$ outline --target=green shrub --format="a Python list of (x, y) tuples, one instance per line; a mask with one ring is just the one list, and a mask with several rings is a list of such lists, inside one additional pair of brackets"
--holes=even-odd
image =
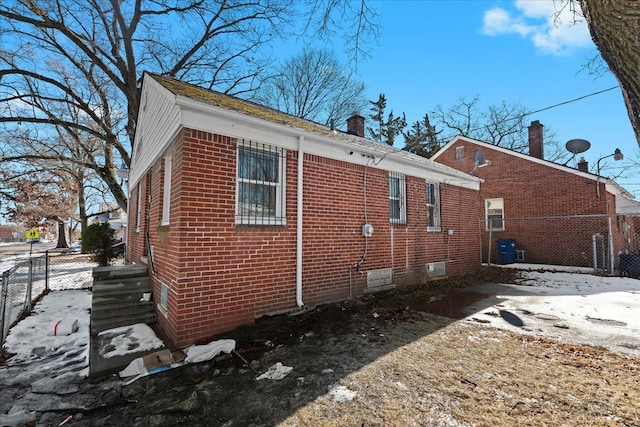
[(91, 255), (91, 259), (96, 262), (101, 266), (107, 266), (111, 260), (115, 258), (115, 257), (112, 251), (112, 246), (115, 230), (109, 227), (109, 223), (104, 223), (100, 224), (93, 224), (87, 227), (82, 236), (82, 242), (83, 252), (90, 253)]

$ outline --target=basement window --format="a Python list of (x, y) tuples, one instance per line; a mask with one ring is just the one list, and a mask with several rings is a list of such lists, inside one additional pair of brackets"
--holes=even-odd
[(393, 172), (389, 172), (389, 214), (390, 222), (396, 224), (406, 224), (406, 194), (405, 175)]
[(160, 293), (160, 306), (165, 310), (169, 309), (168, 308), (169, 286), (163, 283), (161, 284)]
[(245, 140), (237, 149), (237, 176), (236, 199), (236, 225), (286, 225), (285, 192), (285, 165), (286, 153), (284, 149)]

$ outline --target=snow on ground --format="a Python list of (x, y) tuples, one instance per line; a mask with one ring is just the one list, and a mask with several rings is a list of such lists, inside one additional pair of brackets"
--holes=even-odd
[(616, 352), (636, 357), (640, 355), (640, 301), (640, 281), (636, 279), (564, 272), (522, 271), (519, 285), (492, 285), (488, 284), (470, 288), (471, 291), (493, 296), (490, 302), (480, 300), (468, 308), (467, 312), (477, 319), (490, 320), (492, 325), (514, 331), (538, 333), (548, 337), (570, 343), (600, 346)]
[[(570, 342), (602, 346), (621, 353), (640, 356), (640, 296), (640, 281), (628, 278), (598, 276), (580, 273), (539, 271), (542, 267), (538, 265), (528, 271), (523, 271), (520, 285), (483, 285), (467, 288), (467, 291), (483, 293), (489, 296), (468, 308), (471, 317), (489, 320), (492, 326), (523, 332), (540, 333), (550, 337)], [(94, 266), (88, 263), (85, 270), (71, 274), (71, 266), (57, 265), (54, 279), (50, 281), (51, 292), (35, 305), (35, 312), (11, 329), (6, 344), (7, 351), (16, 355), (0, 366), (0, 385), (23, 382), (44, 381), (43, 387), (52, 387), (56, 381), (87, 376), (89, 355), (89, 311), (91, 303), (91, 270)], [(136, 351), (156, 349), (159, 343), (144, 330), (129, 328), (126, 337), (118, 336), (112, 349), (113, 355), (126, 353), (132, 341), (136, 341)], [(57, 322), (78, 320), (78, 331), (69, 335), (54, 336), (53, 331)]]
[[(21, 321), (9, 331), (5, 345), (7, 352), (16, 355), (0, 366), (0, 385), (4, 385), (48, 381), (51, 385), (61, 381), (74, 380), (87, 377), (89, 373), (89, 350), (90, 318), (92, 273), (95, 263), (85, 263), (84, 267), (76, 261), (71, 260), (67, 263), (52, 265), (49, 283), (51, 292), (35, 305), (32, 314)], [(115, 332), (109, 356), (123, 355), (131, 352), (131, 343), (136, 342), (135, 351), (151, 350), (160, 347), (164, 344), (151, 332), (151, 337), (147, 328), (130, 328), (126, 335), (115, 329), (104, 332)], [(67, 325), (77, 321), (78, 330), (68, 335), (53, 335), (57, 325)]]
[[(88, 290), (74, 290), (51, 292), (35, 305), (34, 312), (11, 329), (5, 344), (8, 352), (16, 354), (0, 367), (0, 384), (26, 384), (46, 378), (52, 381), (65, 380), (75, 376), (86, 377), (88, 373), (89, 347), (89, 310), (92, 293)], [(53, 331), (58, 321), (78, 320), (78, 331), (69, 335), (56, 336)]]

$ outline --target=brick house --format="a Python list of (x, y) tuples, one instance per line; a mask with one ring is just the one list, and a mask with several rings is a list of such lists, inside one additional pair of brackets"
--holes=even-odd
[(483, 180), (480, 191), (481, 202), (479, 218), (481, 222), (483, 261), (499, 262), (496, 240), (515, 239), (517, 259), (529, 263), (596, 267), (610, 271), (617, 262), (617, 255), (637, 249), (634, 214), (640, 213), (640, 207), (630, 194), (612, 180), (588, 172), (588, 164), (582, 159), (575, 168), (544, 160), (543, 125), (534, 120), (529, 127), (529, 155), (464, 137), (456, 137), (437, 152), (431, 159), (437, 162), (474, 175)]
[(144, 74), (129, 182), (130, 192), (127, 260), (132, 263), (147, 263), (160, 327), (176, 347), (203, 341), (263, 315), (285, 312), (436, 278), (474, 272), (480, 268), (479, 233), (476, 216), (479, 206), (479, 179), (434, 162), (363, 138), (365, 120), (358, 115), (349, 119), (347, 133), (294, 117), (262, 106), (157, 75)]

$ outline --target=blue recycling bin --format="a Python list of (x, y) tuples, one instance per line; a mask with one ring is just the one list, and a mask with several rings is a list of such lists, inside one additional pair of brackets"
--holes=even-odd
[(496, 241), (497, 245), (498, 260), (500, 264), (511, 264), (515, 262), (516, 256), (516, 241), (513, 239), (501, 239)]

